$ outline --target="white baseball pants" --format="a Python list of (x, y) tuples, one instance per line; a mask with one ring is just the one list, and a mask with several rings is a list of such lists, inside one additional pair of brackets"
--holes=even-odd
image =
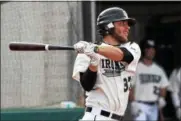
[(134, 121), (157, 121), (158, 117), (158, 108), (157, 104), (151, 105), (140, 103), (138, 103), (139, 108), (140, 110), (139, 114), (135, 117), (134, 116)]

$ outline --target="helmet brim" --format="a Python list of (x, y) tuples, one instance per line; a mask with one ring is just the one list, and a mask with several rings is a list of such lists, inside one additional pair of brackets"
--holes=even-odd
[(128, 25), (130, 26), (134, 26), (136, 24), (136, 20), (133, 18), (121, 18), (123, 19), (119, 19), (115, 21), (128, 21)]
[(136, 24), (136, 20), (133, 18), (129, 18), (127, 19), (129, 26), (134, 26)]

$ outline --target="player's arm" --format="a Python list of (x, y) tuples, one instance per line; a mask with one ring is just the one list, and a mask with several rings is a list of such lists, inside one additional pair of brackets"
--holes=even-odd
[(92, 58), (89, 66), (87, 70), (85, 71), (87, 72), (81, 73), (80, 74), (80, 82), (85, 91), (91, 91), (93, 88), (96, 82), (97, 74), (97, 69), (98, 63), (97, 62), (98, 60), (94, 58)]
[(161, 75), (161, 79), (160, 88), (159, 92), (160, 90), (159, 95), (158, 102), (159, 108), (163, 108), (166, 104), (165, 98), (166, 96), (167, 90), (168, 84), (169, 86), (168, 79), (164, 70), (162, 68), (161, 70), (162, 74)]
[(160, 88), (160, 97), (164, 97), (165, 99), (166, 95), (167, 89), (166, 87), (164, 88)]
[(128, 63), (130, 63), (134, 58), (131, 52), (126, 48), (122, 47), (123, 48), (111, 46), (107, 46), (99, 45), (101, 46), (97, 46), (96, 51), (97, 53), (106, 57), (112, 60), (117, 61), (124, 61)]
[(97, 68), (99, 61), (99, 59), (93, 51), (94, 51), (95, 44), (91, 44), (87, 42), (83, 41), (81, 41), (79, 42), (74, 45), (74, 50), (75, 48), (76, 52), (81, 53), (85, 53), (82, 55), (85, 55), (90, 58), (90, 61), (88, 67), (85, 71), (79, 73), (80, 77), (80, 83), (86, 92), (87, 91), (91, 91), (93, 88), (96, 82), (97, 74)]
[(169, 85), (168, 81), (168, 77), (167, 77), (165, 72), (162, 68), (162, 74), (161, 79), (162, 77), (161, 81), (160, 94), (159, 92), (160, 97), (164, 97), (165, 99), (166, 95), (167, 89)]
[(97, 74), (97, 66), (90, 64), (88, 68), (84, 73), (80, 73), (80, 82), (85, 91), (91, 91), (93, 88), (96, 82)]
[(135, 76), (132, 77), (131, 86), (130, 92), (129, 95), (129, 101), (131, 102), (135, 101), (135, 95), (136, 81), (136, 73)]
[(134, 92), (134, 88), (132, 88), (130, 89), (129, 98), (130, 103), (131, 102), (135, 100)]

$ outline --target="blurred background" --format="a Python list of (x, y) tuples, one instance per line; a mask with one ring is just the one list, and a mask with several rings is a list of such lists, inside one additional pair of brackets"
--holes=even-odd
[[(136, 2), (110, 1), (112, 2), (104, 1), (73, 1), (51, 2), (22, 2), (1, 2), (1, 109), (8, 111), (16, 109), (22, 111), (20, 110), (39, 108), (37, 109), (54, 108), (62, 108), (62, 102), (71, 101), (71, 105), (76, 105), (77, 108), (84, 108), (84, 103), (83, 99), (84, 93), (80, 85), (74, 80), (72, 80), (72, 72), (74, 61), (76, 54), (72, 51), (31, 52), (13, 52), (8, 49), (9, 42), (14, 42), (18, 41), (23, 42), (34, 42), (61, 45), (72, 45), (81, 40), (92, 42), (100, 41), (101, 39), (96, 31), (96, 18), (101, 11), (109, 7), (116, 6), (120, 7), (126, 10), (129, 16), (137, 19), (137, 24), (131, 30), (129, 38), (139, 43), (146, 39), (151, 39), (155, 40), (158, 47), (157, 49), (156, 60), (164, 69), (169, 77), (173, 69), (177, 66), (180, 61), (181, 55), (180, 43), (181, 37), (181, 2)], [(168, 90), (167, 99), (167, 105), (163, 110), (165, 120), (173, 118), (175, 114), (171, 99), (170, 98), (170, 93)], [(84, 110), (80, 111), (79, 118)], [(8, 117), (4, 117), (5, 120)]]

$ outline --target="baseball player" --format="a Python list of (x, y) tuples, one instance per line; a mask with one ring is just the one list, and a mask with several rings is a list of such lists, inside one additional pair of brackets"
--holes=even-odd
[(179, 68), (175, 68), (172, 72), (169, 79), (170, 83), (170, 91), (172, 92), (171, 95), (173, 103), (174, 106), (176, 111), (176, 115), (177, 119), (181, 120), (181, 76), (180, 78), (181, 74), (180, 75), (181, 71), (181, 68), (177, 67)]
[(136, 74), (133, 80), (134, 84), (134, 88), (132, 88), (132, 90), (130, 94), (132, 99), (131, 107), (132, 113), (134, 117), (133, 117), (135, 121), (142, 121), (140, 120), (147, 121), (157, 121), (159, 108), (163, 108), (166, 104), (165, 99), (166, 91), (168, 84), (168, 79), (164, 71), (158, 64), (153, 61), (155, 54), (156, 50), (155, 49), (155, 42), (152, 40), (145, 40), (143, 44), (143, 57), (138, 64), (136, 72)]
[(125, 10), (121, 8), (117, 7), (112, 7), (105, 10), (100, 13), (97, 19), (97, 24), (99, 33), (103, 36), (103, 42), (99, 45), (82, 41), (79, 42), (74, 45), (75, 50), (78, 52), (74, 65), (73, 74), (73, 79), (79, 81), (81, 85), (86, 92), (86, 104), (85, 113), (82, 120), (90, 120), (95, 121), (100, 120), (121, 121), (125, 112), (127, 105), (131, 79), (135, 72), (137, 64), (140, 58), (141, 54), (140, 50), (139, 45), (134, 42), (128, 41), (128, 37), (130, 26), (132, 26), (136, 23), (135, 19), (129, 18)]

